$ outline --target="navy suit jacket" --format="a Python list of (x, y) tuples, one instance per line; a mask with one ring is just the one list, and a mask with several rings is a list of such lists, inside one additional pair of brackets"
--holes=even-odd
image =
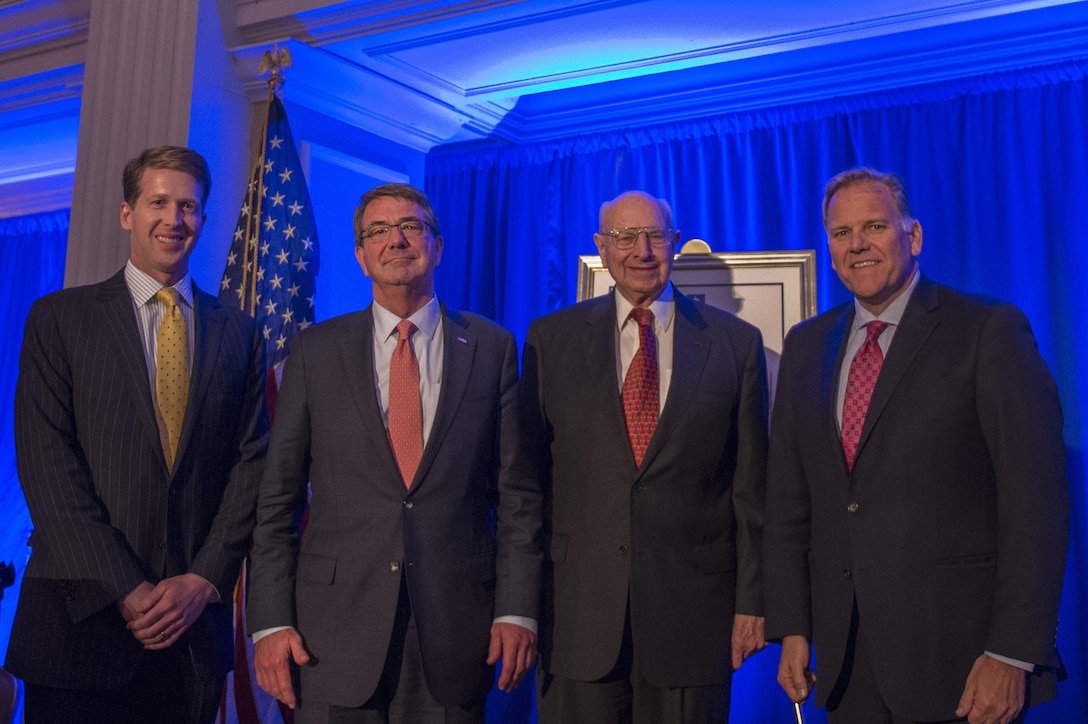
[[(503, 614), (537, 618), (540, 558), (535, 538), (539, 524), (539, 500), (533, 487), (513, 473), (517, 431), (517, 353), (513, 335), (482, 316), (447, 310), (443, 304), (441, 333), (445, 336), (441, 390), (432, 428), (411, 488), (406, 490), (397, 468), (378, 401), (373, 356), (373, 317), (370, 309), (325, 321), (296, 335), (284, 370), (266, 470), (261, 486), (249, 575), (248, 624), (251, 632), (285, 624), (297, 628), (313, 660), (301, 670), (300, 697), (340, 706), (359, 707), (374, 694), (383, 670), (404, 577), (416, 623), (426, 682), (433, 697), (445, 706), (457, 706), (486, 695), (493, 683), (493, 668), (486, 665), (492, 619)], [(311, 496), (305, 529), (299, 537), (298, 514), (307, 497), (307, 480)]]
[(731, 635), (734, 613), (762, 615), (760, 559), (767, 439), (767, 379), (761, 335), (756, 328), (730, 314), (675, 293), (673, 373), (665, 405), (640, 467), (635, 465), (624, 418), (616, 360), (616, 310), (613, 294), (592, 299), (532, 322), (526, 342), (522, 379), (525, 459), (535, 463), (545, 496), (543, 541), (546, 559), (540, 638), (542, 666), (555, 675), (588, 682), (606, 676), (618, 661), (629, 604), (633, 643), (646, 678), (658, 687), (714, 685), (726, 681), (731, 673)]
[(122, 271), (102, 283), (60, 291), (37, 300), (28, 315), (16, 394), (15, 417), (18, 472), (34, 526), (30, 544), (33, 549), (22, 585), (5, 666), (27, 682), (54, 687), (100, 689), (121, 686), (130, 679), (145, 652), (124, 623), (116, 603), (139, 584), (191, 571), (213, 583), (225, 601), (209, 604), (178, 645), (188, 645), (197, 671), (207, 679), (221, 678), (232, 666), (231, 596), (242, 559), (247, 554), (267, 431), (261, 346), (253, 320), (194, 287), (197, 329), (190, 392), (174, 472), (168, 470), (160, 441), (148, 374), (131, 297)]
[[(768, 638), (801, 633), (814, 642), (817, 704), (823, 706), (844, 665), (852, 609), (855, 599), (880, 693), (895, 714), (913, 720), (951, 720), (974, 660), (985, 651), (1048, 667), (1056, 667), (1055, 637), (1068, 534), (1069, 510), (1061, 411), (1056, 387), (1022, 313), (1011, 305), (965, 295), (922, 278), (909, 300), (874, 389), (852, 473), (847, 470), (835, 417), (836, 386), (854, 310), (852, 301), (795, 327), (787, 337), (778, 379), (770, 452), (765, 560)], [(1030, 704), (1054, 697), (1054, 668), (1041, 668), (1031, 681)]]

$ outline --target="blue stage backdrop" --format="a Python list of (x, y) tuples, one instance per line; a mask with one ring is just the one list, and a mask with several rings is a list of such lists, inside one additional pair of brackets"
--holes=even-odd
[[(936, 281), (1013, 301), (1026, 312), (1062, 393), (1073, 505), (1072, 537), (1058, 642), (1070, 675), (1057, 701), (1034, 710), (1034, 722), (1082, 722), (1088, 707), (1088, 675), (1085, 670), (1088, 599), (1088, 510), (1084, 495), (1088, 364), (1084, 308), (1088, 308), (1088, 245), (1084, 238), (1088, 209), (1088, 60), (1036, 67), (830, 101), (583, 136), (522, 146), (483, 144), (439, 148), (428, 156), (426, 186), (444, 230), (445, 250), (437, 287), (448, 303), (490, 315), (515, 331), (521, 341), (530, 320), (575, 301), (577, 256), (593, 253), (599, 203), (626, 189), (641, 189), (670, 200), (683, 238), (705, 238), (717, 252), (816, 248), (820, 312), (849, 298), (830, 265), (820, 216), (823, 184), (831, 175), (854, 165), (868, 165), (903, 175), (925, 234), (921, 268)], [(736, 681), (733, 722), (791, 721), (788, 707), (773, 678), (778, 651), (773, 647)], [(823, 714), (813, 712), (807, 721), (823, 721)]]
[[(1057, 700), (1034, 711), (1035, 723), (1083, 721), (1088, 707), (1088, 617), (1088, 503), (1085, 499), (1085, 413), (1088, 403), (1088, 335), (1082, 310), (1088, 306), (1088, 246), (1083, 237), (1088, 197), (1088, 60), (1031, 68), (858, 97), (618, 131), (521, 146), (487, 144), (439, 149), (428, 156), (425, 188), (434, 200), (446, 242), (437, 288), (448, 304), (493, 316), (522, 338), (531, 319), (574, 302), (577, 256), (593, 253), (598, 204), (626, 189), (639, 188), (671, 200), (683, 238), (704, 237), (717, 252), (816, 248), (820, 311), (849, 298), (830, 267), (819, 214), (824, 180), (842, 169), (862, 163), (903, 174), (925, 233), (922, 268), (934, 280), (1011, 300), (1025, 310), (1061, 389), (1073, 504), (1072, 539), (1058, 642), (1070, 674)], [(22, 571), (29, 522), (16, 479), (11, 430), (12, 398), (24, 318), (33, 299), (62, 285), (67, 212), (0, 221), (0, 276), (7, 302), (0, 318), (0, 456), (0, 560), (14, 560)], [(778, 650), (773, 648), (749, 661), (734, 682), (734, 723), (790, 722), (789, 706), (774, 681)], [(524, 722), (533, 718), (530, 682), (513, 695), (494, 694), (490, 722)], [(15, 599), (10, 591), (0, 619), (0, 651), (4, 650)], [(807, 708), (809, 724), (825, 721), (822, 713)]]
[(27, 541), (31, 528), (29, 514), (17, 480), (13, 430), (14, 394), (25, 319), (32, 302), (40, 296), (62, 288), (67, 239), (69, 213), (64, 211), (0, 220), (0, 284), (5, 300), (0, 307), (0, 395), (0, 562), (14, 562), (17, 576), (16, 585), (6, 590), (0, 610), (0, 661), (6, 652), (9, 634), (17, 600), (17, 591), (29, 552)]

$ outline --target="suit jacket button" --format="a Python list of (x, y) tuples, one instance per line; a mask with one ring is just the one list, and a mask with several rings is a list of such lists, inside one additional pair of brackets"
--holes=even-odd
[(391, 572), (398, 572), (400, 569), (400, 563), (397, 561), (393, 561), (389, 563), (390, 567)]
[(851, 502), (847, 507), (847, 511), (850, 513), (856, 513), (859, 508), (859, 504), (856, 502)]
[(851, 570), (847, 569), (843, 571), (843, 578), (846, 579), (852, 579), (852, 575)]
[(620, 553), (626, 555), (629, 551), (629, 547), (624, 544), (619, 546), (619, 551)]
[(405, 500), (404, 505), (407, 509), (412, 509), (414, 505), (415, 504), (411, 501), (406, 501)]

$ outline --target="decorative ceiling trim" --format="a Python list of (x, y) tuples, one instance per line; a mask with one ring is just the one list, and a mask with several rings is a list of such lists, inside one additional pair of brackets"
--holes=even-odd
[[(79, 100), (82, 96), (84, 77), (84, 66), (79, 64), (18, 78), (0, 84), (0, 116), (7, 113), (30, 109), (38, 109), (47, 114), (53, 113), (49, 106), (62, 101)], [(24, 123), (28, 120), (24, 117), (20, 117), (19, 122)]]
[[(1088, 58), (1088, 49), (1084, 44), (1084, 26), (1066, 27), (1034, 35), (962, 45), (956, 49), (956, 64), (949, 64), (947, 48), (885, 58), (866, 58), (853, 62), (809, 67), (796, 71), (740, 79), (723, 70), (720, 81), (676, 91), (649, 93), (619, 99), (603, 98), (597, 103), (539, 113), (522, 113), (515, 107), (494, 130), (496, 137), (516, 143), (542, 141), (568, 135), (573, 126), (586, 133), (615, 129), (617, 118), (637, 118), (639, 127), (692, 118), (758, 110), (942, 82), (1019, 68)], [(834, 89), (827, 87), (827, 77), (835, 77)]]
[[(331, 54), (291, 39), (286, 44), (293, 57), (293, 67), (286, 72), (285, 97), (291, 102), (416, 150), (425, 151), (456, 136), (471, 118), (454, 106)], [(267, 98), (267, 83), (258, 78), (246, 84), (247, 93), (254, 102)], [(241, 64), (254, 66), (264, 47), (232, 51)]]

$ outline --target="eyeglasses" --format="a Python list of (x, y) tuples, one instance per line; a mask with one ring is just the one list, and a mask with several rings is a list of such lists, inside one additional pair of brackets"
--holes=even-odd
[(374, 242), (384, 242), (388, 240), (390, 231), (394, 228), (398, 228), (405, 239), (414, 240), (422, 237), (426, 229), (430, 227), (430, 223), (420, 220), (410, 220), (393, 225), (381, 225), (373, 226), (364, 232), (363, 236), (367, 241)]
[(633, 247), (641, 234), (645, 234), (652, 247), (662, 248), (672, 243), (671, 234), (672, 230), (658, 226), (648, 227), (627, 227), (611, 230), (607, 233), (611, 238), (611, 242), (615, 248), (625, 250)]

